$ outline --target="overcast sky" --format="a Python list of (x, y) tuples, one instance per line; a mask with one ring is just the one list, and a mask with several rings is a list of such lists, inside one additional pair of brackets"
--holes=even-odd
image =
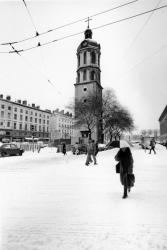
[[(112, 25), (105, 26), (101, 28), (93, 30), (93, 39), (101, 44), (101, 83), (104, 88), (113, 88), (120, 102), (129, 109), (134, 118), (136, 126), (140, 129), (155, 129), (159, 128), (158, 118), (167, 104), (167, 8), (163, 8), (155, 12)], [(40, 47), (20, 53), (21, 57), (15, 53), (0, 53), (0, 92), (5, 95), (11, 95), (13, 100), (19, 99), (26, 100), (30, 103), (34, 103), (44, 109), (62, 109), (74, 98), (74, 85), (76, 80), (77, 60), (76, 51), (78, 46), (84, 38), (84, 34), (80, 34), (75, 36), (65, 39)], [(7, 42), (17, 41), (35, 35), (35, 30), (41, 33), (80, 19), (84, 18), (126, 3), (134, 0), (74, 0), (26, 1), (28, 9), (33, 20), (33, 23), (23, 1), (0, 1), (0, 44)], [(92, 17), (90, 24), (90, 28), (94, 28), (127, 17), (167, 4), (167, 0), (139, 0), (134, 3), (125, 6), (116, 10)], [(73, 25), (62, 28), (46, 34), (38, 38), (15, 44), (15, 48), (20, 49), (24, 49), (36, 46), (38, 42), (43, 43), (48, 42), (86, 30), (87, 24), (84, 20)], [(13, 49), (9, 46), (4, 46), (0, 45), (0, 52), (7, 52)]]

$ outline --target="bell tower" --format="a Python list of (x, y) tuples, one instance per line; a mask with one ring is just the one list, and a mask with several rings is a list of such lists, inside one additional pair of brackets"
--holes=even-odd
[[(100, 62), (101, 50), (100, 45), (96, 41), (92, 39), (92, 31), (89, 27), (89, 23), (88, 22), (88, 26), (84, 33), (85, 38), (80, 44), (77, 49), (77, 74), (76, 83), (74, 84), (75, 88), (75, 99), (79, 99), (77, 100), (84, 99), (85, 102), (87, 97), (90, 93), (97, 95), (100, 100), (102, 100), (102, 94), (101, 77)], [(98, 140), (100, 135), (99, 135), (96, 130), (96, 134), (93, 139)]]

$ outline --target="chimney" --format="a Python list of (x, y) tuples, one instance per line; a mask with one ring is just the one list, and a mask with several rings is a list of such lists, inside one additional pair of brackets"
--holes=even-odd
[(3, 99), (3, 94), (0, 94), (0, 98)]
[(25, 99), (23, 102), (23, 105), (27, 106), (27, 101)]
[(32, 102), (32, 107), (35, 108), (35, 104), (33, 103)]
[(40, 106), (36, 106), (37, 109), (40, 109)]
[(10, 101), (11, 100), (11, 96), (7, 95), (6, 98), (6, 100)]
[(21, 100), (17, 100), (17, 103), (21, 104)]

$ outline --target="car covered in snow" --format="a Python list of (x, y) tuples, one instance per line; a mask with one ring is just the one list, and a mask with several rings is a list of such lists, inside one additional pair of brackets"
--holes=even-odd
[(16, 144), (10, 143), (5, 143), (1, 145), (0, 148), (0, 155), (1, 157), (8, 156), (12, 156), (16, 155), (21, 156), (23, 154), (24, 150), (19, 148)]

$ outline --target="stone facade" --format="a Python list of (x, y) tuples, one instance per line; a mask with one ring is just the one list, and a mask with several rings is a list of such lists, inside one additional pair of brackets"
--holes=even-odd
[(39, 106), (34, 105), (36, 104), (28, 105), (26, 100), (22, 101), (21, 100), (13, 101), (12, 101), (10, 95), (5, 98), (1, 94), (0, 96), (0, 140), (4, 139), (5, 138), (11, 140), (23, 140), (26, 138), (34, 136), (35, 137), (42, 139), (48, 139), (49, 141), (50, 133), (50, 127), (51, 111), (49, 110), (41, 110)]
[(71, 113), (68, 112), (64, 113), (64, 110), (59, 111), (59, 109), (56, 109), (56, 110), (52, 112), (51, 119), (51, 125), (50, 129), (51, 137), (51, 141), (53, 141), (57, 139), (71, 139), (74, 135), (74, 119)]
[(160, 140), (163, 142), (167, 141), (167, 106), (166, 106), (161, 115), (159, 119), (160, 129)]
[[(101, 80), (100, 59), (101, 52), (100, 50), (100, 46), (97, 42), (92, 39), (92, 33), (91, 29), (88, 28), (85, 32), (85, 39), (82, 41), (78, 47), (77, 52), (77, 60), (78, 64), (77, 71), (77, 77), (75, 85), (74, 83), (75, 89), (75, 100), (79, 100), (83, 99), (86, 103), (86, 99), (89, 94), (94, 94), (99, 98), (97, 99), (102, 100), (102, 91)], [(79, 139), (86, 138), (88, 138), (88, 132), (85, 128), (85, 126), (81, 126), (77, 131), (75, 131), (76, 138), (78, 136)], [(97, 121), (97, 125), (93, 132), (92, 137), (94, 139), (97, 141), (100, 141), (101, 135), (101, 130), (99, 125)]]

